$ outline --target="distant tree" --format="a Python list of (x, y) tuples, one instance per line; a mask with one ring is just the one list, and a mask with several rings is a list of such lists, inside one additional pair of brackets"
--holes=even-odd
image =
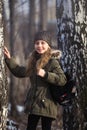
[[(76, 80), (77, 84), (78, 94), (77, 107), (79, 107), (77, 112), (73, 114), (74, 116), (72, 120), (70, 121), (73, 122), (74, 120), (74, 123), (69, 130), (83, 130), (84, 128), (84, 123), (85, 119), (84, 110), (87, 109), (86, 103), (87, 91), (86, 87), (87, 85), (87, 80), (86, 82), (87, 76), (87, 38), (87, 9), (86, 4), (87, 6), (87, 1), (85, 0), (81, 1), (83, 0), (76, 1), (78, 0), (66, 0), (68, 1), (62, 0), (57, 0), (56, 3), (57, 7), (56, 10), (57, 21), (58, 31), (58, 45), (61, 50), (62, 50), (63, 54), (62, 62), (63, 66), (64, 69), (69, 71), (74, 79)], [(76, 108), (73, 109), (76, 110)], [(84, 94), (85, 91), (85, 96)], [(79, 113), (79, 117), (78, 115)], [(70, 123), (69, 121), (68, 123)]]
[[(10, 32), (9, 36), (11, 36), (9, 38), (10, 42), (9, 47), (10, 45), (10, 50), (12, 57), (14, 54), (14, 44), (15, 38), (14, 40), (15, 34), (15, 16), (14, 18), (15, 11), (14, 6), (15, 8), (15, 2), (17, 1), (13, 0), (9, 0), (9, 4), (10, 18)], [(14, 95), (14, 88), (15, 84), (13, 75), (10, 73), (10, 88), (9, 97), (9, 101), (11, 105), (11, 113), (9, 114), (14, 115), (15, 115), (15, 111), (17, 113), (15, 100)]]
[(40, 12), (39, 10), (40, 16), (40, 21), (39, 25), (40, 23), (39, 28), (41, 30), (46, 30), (47, 28), (47, 19), (48, 21), (47, 17), (48, 13), (47, 14), (48, 9), (47, 6), (48, 8), (47, 3), (49, 1), (45, 0), (40, 0)]
[(3, 18), (3, 1), (1, 0), (0, 3), (0, 130), (5, 130), (6, 128), (6, 124), (8, 109), (8, 89), (7, 85), (8, 87), (7, 81), (7, 77), (5, 68), (4, 59), (3, 51), (4, 41), (4, 33), (3, 29), (4, 31)]
[(35, 0), (29, 0), (29, 28), (28, 26), (29, 32), (29, 43), (27, 47), (28, 48), (28, 52), (31, 52), (33, 48), (33, 39), (35, 32)]

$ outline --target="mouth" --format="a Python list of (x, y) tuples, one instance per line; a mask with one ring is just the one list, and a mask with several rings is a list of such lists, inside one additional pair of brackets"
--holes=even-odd
[(37, 49), (37, 52), (41, 54), (44, 52), (42, 49)]
[(43, 49), (37, 49), (37, 51), (43, 51)]

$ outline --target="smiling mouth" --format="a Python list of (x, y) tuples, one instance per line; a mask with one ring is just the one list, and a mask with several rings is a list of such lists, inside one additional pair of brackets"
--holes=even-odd
[(44, 51), (41, 49), (36, 49), (39, 51)]

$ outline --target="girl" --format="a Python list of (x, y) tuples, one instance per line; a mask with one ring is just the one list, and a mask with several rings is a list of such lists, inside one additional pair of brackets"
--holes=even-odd
[(52, 120), (56, 119), (57, 113), (57, 103), (53, 101), (52, 97), (49, 90), (50, 84), (59, 85), (61, 86), (65, 84), (66, 82), (66, 78), (59, 64), (59, 63), (55, 57), (55, 56), (60, 57), (60, 51), (53, 53), (51, 47), (52, 41), (52, 37), (50, 33), (46, 31), (43, 31), (36, 33), (34, 40), (34, 50), (30, 56), (29, 58), (28, 67), (18, 65), (13, 57), (12, 58), (7, 48), (6, 47), (4, 48), (5, 60), (7, 65), (10, 70), (15, 76), (20, 78), (25, 77), (29, 77), (31, 82), (31, 86), (27, 95), (25, 103), (25, 112), (29, 114), (28, 119), (27, 130), (36, 130), (36, 129), (39, 119), (41, 119), (42, 129), (43, 130), (51, 130), (51, 128)]

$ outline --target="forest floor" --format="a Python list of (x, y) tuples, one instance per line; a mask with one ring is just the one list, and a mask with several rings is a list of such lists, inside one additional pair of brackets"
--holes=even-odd
[(22, 113), (20, 116), (18, 113), (18, 115), (14, 117), (12, 116), (8, 116), (7, 126), (7, 130), (26, 130), (27, 122), (27, 116), (26, 115)]

